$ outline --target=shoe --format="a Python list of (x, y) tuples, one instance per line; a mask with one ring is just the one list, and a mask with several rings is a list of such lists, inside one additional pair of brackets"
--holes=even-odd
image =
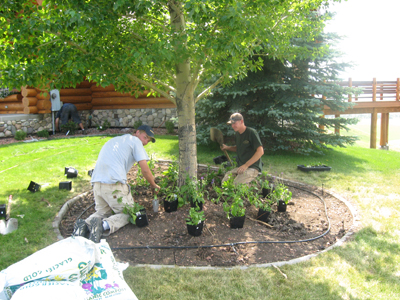
[(86, 223), (83, 219), (79, 219), (75, 222), (74, 227), (74, 229), (72, 235), (73, 236), (81, 236), (87, 238), (89, 233), (89, 229)]
[(89, 240), (93, 241), (95, 243), (99, 243), (103, 232), (102, 220), (99, 218), (94, 218), (90, 220), (90, 226), (89, 224), (90, 230)]

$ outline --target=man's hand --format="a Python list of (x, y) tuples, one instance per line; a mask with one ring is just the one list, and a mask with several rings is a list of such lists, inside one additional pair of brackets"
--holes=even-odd
[(245, 165), (241, 165), (243, 166), (238, 167), (237, 172), (238, 174), (242, 174), (249, 168)]
[(153, 194), (158, 194), (160, 192), (160, 188), (156, 183), (156, 185), (151, 187), (153, 192)]

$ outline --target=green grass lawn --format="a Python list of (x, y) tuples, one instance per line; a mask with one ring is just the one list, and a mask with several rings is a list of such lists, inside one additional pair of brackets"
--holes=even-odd
[[(335, 148), (324, 151), (324, 155), (308, 156), (283, 153), (263, 156), (264, 167), (269, 173), (297, 181), (324, 187), (341, 195), (353, 204), (359, 215), (357, 233), (344, 245), (299, 264), (281, 266), (280, 270), (288, 276), (286, 280), (276, 268), (221, 269), (209, 270), (171, 268), (154, 269), (130, 266), (124, 273), (125, 279), (139, 299), (396, 299), (400, 298), (400, 232), (398, 225), (400, 206), (400, 152), (355, 147)], [(52, 227), (52, 222), (63, 204), (70, 198), (91, 188), (87, 171), (93, 168), (102, 145), (112, 137), (81, 137), (75, 138), (0, 146), (0, 203), (6, 203), (9, 195), (13, 195), (12, 217), (17, 218), (19, 223), (18, 230), (8, 235), (0, 236), (0, 270), (55, 242), (56, 236)], [(171, 159), (178, 156), (178, 139), (174, 136), (157, 136), (157, 143), (146, 146), (147, 153), (159, 159)], [(73, 179), (72, 191), (59, 191), (58, 183), (65, 180), (63, 167), (74, 166), (79, 172), (79, 176)], [(215, 144), (210, 147), (198, 147), (198, 163), (211, 164), (213, 157), (223, 154)], [(331, 172), (305, 173), (297, 170), (297, 164), (310, 164), (317, 161), (332, 166)], [(30, 180), (41, 184), (41, 191), (33, 194), (27, 190)]]

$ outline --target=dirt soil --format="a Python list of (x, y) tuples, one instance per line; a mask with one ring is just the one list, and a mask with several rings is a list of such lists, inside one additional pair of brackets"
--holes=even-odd
[[(258, 209), (248, 203), (246, 210), (246, 219), (242, 229), (231, 229), (229, 221), (222, 207), (222, 203), (216, 204), (207, 199), (203, 207), (206, 218), (201, 236), (195, 237), (189, 235), (185, 220), (188, 216), (190, 205), (186, 204), (173, 213), (165, 212), (162, 202), (158, 213), (153, 212), (152, 204), (153, 196), (146, 188), (140, 187), (134, 199), (145, 207), (149, 224), (145, 227), (139, 227), (129, 224), (106, 238), (116, 257), (120, 260), (128, 262), (132, 265), (143, 264), (155, 264), (189, 266), (232, 266), (258, 264), (289, 260), (318, 252), (332, 245), (351, 229), (353, 222), (352, 216), (349, 209), (344, 203), (333, 197), (311, 189), (305, 189), (300, 185), (291, 185), (290, 189), (294, 195), (288, 205), (286, 212), (276, 212), (278, 207), (274, 206), (266, 225), (256, 221)], [(61, 222), (60, 231), (64, 237), (70, 236), (73, 230), (73, 225), (77, 218), (85, 218), (94, 212), (94, 195), (90, 192), (85, 198), (75, 203)], [(128, 180), (134, 182), (137, 170), (135, 166), (128, 175)], [(156, 176), (160, 175), (160, 167), (156, 166)], [(324, 204), (318, 196), (322, 198), (326, 205), (327, 217), (325, 213)], [(160, 164), (161, 172), (168, 166)], [(205, 171), (199, 168), (198, 175)]]

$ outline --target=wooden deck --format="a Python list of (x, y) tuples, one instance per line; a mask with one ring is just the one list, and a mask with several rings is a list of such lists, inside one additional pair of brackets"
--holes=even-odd
[[(382, 148), (388, 145), (389, 113), (400, 112), (400, 80), (398, 77), (396, 81), (377, 81), (375, 77), (372, 81), (352, 81), (351, 78), (347, 81), (341, 82), (340, 85), (344, 86), (360, 88), (362, 92), (357, 95), (348, 95), (348, 101), (355, 103), (352, 108), (342, 112), (333, 111), (326, 105), (324, 109), (324, 115), (335, 115), (337, 118), (344, 114), (371, 114), (370, 148), (376, 148), (377, 140), (377, 114), (381, 113), (381, 122), (380, 145)], [(335, 133), (339, 133), (338, 129)]]

